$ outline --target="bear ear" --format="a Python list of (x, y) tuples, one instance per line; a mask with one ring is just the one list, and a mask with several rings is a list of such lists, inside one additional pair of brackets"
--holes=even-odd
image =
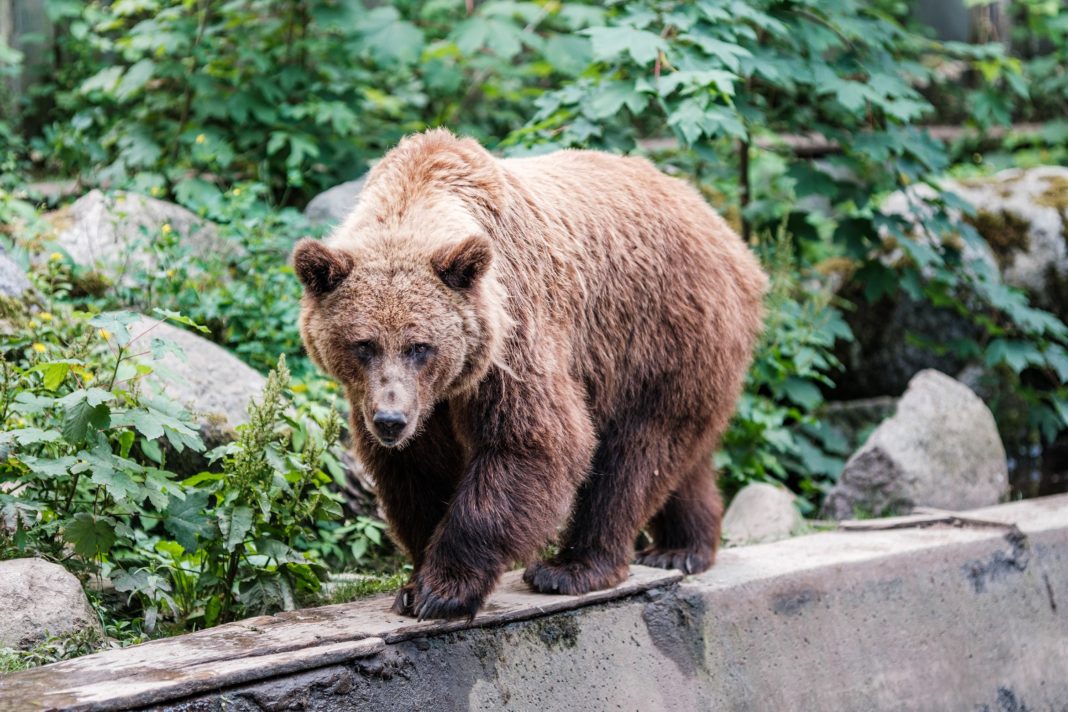
[(448, 287), (458, 290), (465, 290), (471, 287), (485, 272), (492, 260), (493, 255), (491, 245), (485, 237), (475, 235), (455, 244), (441, 249), (431, 259), (431, 264), (438, 276)]
[(329, 247), (312, 238), (304, 238), (298, 242), (294, 249), (292, 260), (296, 274), (307, 291), (317, 296), (322, 296), (334, 290), (347, 277), (354, 267), (353, 257), (346, 252)]

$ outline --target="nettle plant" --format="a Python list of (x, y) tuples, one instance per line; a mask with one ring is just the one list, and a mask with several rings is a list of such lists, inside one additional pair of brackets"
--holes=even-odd
[[(160, 358), (177, 348), (154, 335), (154, 324), (166, 320), (197, 328), (187, 317), (157, 309), (157, 322), (124, 312), (94, 314), (59, 305), (30, 314), (22, 305), (5, 303), (5, 316), (11, 328), (0, 344), (0, 557), (42, 555), (86, 576), (106, 576), (125, 600), (111, 614), (121, 618), (140, 617), (143, 630), (180, 630), (204, 627), (244, 615), (294, 607), (302, 597), (315, 594), (325, 573), (324, 556), (312, 545), (320, 528), (343, 526), (341, 500), (332, 484), (341, 473), (334, 448), (341, 426), (332, 409), (295, 407), (284, 357), (271, 373), (262, 396), (249, 409), (249, 423), (238, 427), (237, 440), (206, 453), (193, 416), (154, 385), (168, 376)], [(199, 453), (214, 465), (189, 477), (179, 469), (178, 461)], [(362, 529), (349, 535), (381, 542), (380, 530), (369, 536)]]
[[(1004, 56), (1000, 45), (976, 46), (936, 42), (906, 31), (897, 14), (905, 9), (902, 3), (849, 0), (698, 0), (694, 2), (647, 1), (609, 3), (604, 23), (579, 32), (590, 41), (592, 60), (578, 78), (537, 98), (538, 114), (504, 143), (517, 153), (580, 145), (628, 152), (640, 148), (644, 139), (673, 135), (696, 179), (733, 165), (734, 185), (724, 194), (737, 195), (744, 236), (784, 229), (791, 235), (802, 274), (820, 260), (844, 257), (866, 300), (907, 296), (958, 310), (962, 317), (976, 321), (983, 337), (947, 346), (979, 361), (1020, 388), (1028, 401), (1030, 429), (1050, 438), (1068, 425), (1068, 364), (1064, 359), (1068, 329), (1054, 317), (1031, 307), (1024, 295), (1003, 285), (995, 269), (972, 256), (982, 252), (982, 237), (956, 217), (973, 209), (938, 187), (937, 180), (950, 164), (944, 147), (916, 124), (935, 110), (913, 86), (939, 80), (923, 60), (925, 52), (961, 59), (974, 68), (984, 84), (968, 93), (977, 124), (987, 125), (1005, 113), (992, 106), (990, 96), (1026, 97), (1019, 61)], [(884, 214), (879, 208), (886, 194), (920, 184), (930, 184), (936, 197), (915, 201), (915, 218)], [(785, 408), (800, 408), (800, 416), (820, 405), (811, 388), (774, 389), (765, 384), (759, 389)], [(765, 454), (781, 466), (751, 464), (742, 468), (741, 478), (782, 477), (796, 467), (772, 450)], [(747, 419), (747, 400), (735, 428), (744, 429), (759, 425)], [(766, 351), (757, 362), (755, 386), (768, 366)], [(833, 368), (817, 377), (799, 375), (811, 385), (819, 385)], [(797, 413), (788, 413), (786, 423), (802, 423)], [(833, 338), (846, 338), (844, 330), (831, 328)]]

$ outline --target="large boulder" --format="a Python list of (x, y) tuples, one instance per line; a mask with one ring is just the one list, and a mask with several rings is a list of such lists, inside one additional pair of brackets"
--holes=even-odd
[(315, 196), (307, 205), (304, 212), (309, 221), (316, 225), (332, 226), (340, 223), (354, 208), (366, 182), (366, 174), (360, 178), (337, 185)]
[(250, 402), (260, 394), (266, 382), (265, 377), (220, 346), (192, 332), (145, 317), (127, 328), (133, 336), (152, 328), (145, 338), (158, 338), (176, 345), (181, 349), (181, 354), (167, 353), (156, 362), (157, 371), (149, 377), (151, 385), (188, 409), (199, 418), (201, 435), (209, 445), (218, 444), (233, 439), (234, 427), (247, 421), (247, 409)]
[(893, 416), (876, 428), (867, 441), (847, 462), (839, 481), (828, 495), (824, 504), (824, 514), (836, 520), (862, 515), (874, 516), (904, 512), (917, 505), (954, 510), (972, 509), (995, 504), (1007, 495), (1009, 486), (1006, 456), (993, 416), (984, 403), (965, 385), (937, 371), (925, 369), (913, 377)]
[(32, 286), (21, 267), (4, 254), (2, 246), (0, 248), (0, 296), (15, 299), (21, 298), (26, 292), (31, 290)]
[(103, 637), (100, 623), (89, 603), (78, 579), (61, 566), (41, 559), (25, 558), (0, 561), (0, 647), (27, 648), (47, 637), (91, 630)]
[(722, 536), (729, 544), (745, 544), (775, 541), (789, 536), (800, 527), (802, 522), (799, 511), (794, 503), (795, 497), (785, 489), (764, 483), (751, 483), (737, 493), (727, 510), (722, 523)]
[(234, 256), (241, 251), (237, 245), (220, 237), (214, 226), (181, 206), (134, 193), (122, 192), (107, 195), (99, 190), (93, 190), (68, 206), (45, 216), (56, 231), (55, 241), (78, 265), (94, 269), (113, 283), (135, 286), (137, 272), (141, 270), (155, 270), (161, 267), (152, 246), (161, 239), (179, 239), (184, 252), (196, 259)]
[(1057, 166), (1042, 166), (1028, 169), (1010, 169), (986, 178), (947, 182), (944, 186), (974, 205), (976, 214), (968, 219), (978, 230), (992, 250), (1003, 278), (1007, 284), (1026, 290), (1037, 305), (1068, 319), (1068, 234), (1065, 223), (1068, 218), (1068, 168)]
[[(1010, 169), (989, 177), (942, 182), (942, 188), (972, 204), (975, 215), (967, 216), (950, 209), (951, 217), (973, 224), (986, 243), (961, 242), (959, 234), (931, 235), (917, 228), (914, 239), (930, 243), (939, 240), (962, 247), (965, 272), (974, 261), (984, 262), (1004, 283), (1027, 291), (1034, 303), (1068, 321), (1068, 233), (1064, 224), (1068, 217), (1068, 167), (1046, 166), (1027, 169)], [(845, 315), (857, 339), (851, 344), (841, 346), (837, 355), (847, 367), (834, 397), (858, 398), (899, 393), (911, 375), (927, 367), (953, 374), (968, 366), (968, 361), (950, 350), (931, 348), (924, 344), (944, 345), (954, 340), (974, 340), (981, 331), (971, 320), (950, 308), (938, 308), (924, 300), (916, 301), (901, 292), (868, 305), (862, 295), (863, 285), (840, 276), (840, 295), (860, 306)], [(932, 211), (930, 204), (938, 192), (923, 183), (889, 195), (880, 208), (885, 215), (900, 216), (917, 224)], [(893, 240), (886, 239), (880, 259), (892, 265), (903, 256)], [(965, 293), (957, 295), (976, 308), (984, 308), (976, 296)]]

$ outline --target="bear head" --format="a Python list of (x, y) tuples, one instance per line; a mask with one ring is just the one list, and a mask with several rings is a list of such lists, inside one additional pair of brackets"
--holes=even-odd
[(304, 238), (294, 247), (293, 266), (304, 288), (300, 324), (306, 350), (317, 365), (340, 382), (351, 405), (354, 428), (360, 421), (381, 447), (402, 447), (418, 434), (437, 403), (470, 390), (481, 381), (500, 355), (500, 344), (508, 325), (494, 263), (494, 248), (486, 223), (486, 202), (471, 201), (472, 169), (485, 169), (493, 159), (475, 144), (479, 155), (466, 141), (438, 133), (421, 136), (403, 143), (374, 169), (356, 210), (326, 243)]

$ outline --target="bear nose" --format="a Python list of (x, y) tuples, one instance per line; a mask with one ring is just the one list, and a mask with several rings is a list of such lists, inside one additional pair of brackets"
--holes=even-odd
[(379, 436), (387, 440), (393, 440), (401, 433), (407, 422), (405, 415), (398, 411), (383, 411), (379, 410), (374, 414), (372, 421)]

